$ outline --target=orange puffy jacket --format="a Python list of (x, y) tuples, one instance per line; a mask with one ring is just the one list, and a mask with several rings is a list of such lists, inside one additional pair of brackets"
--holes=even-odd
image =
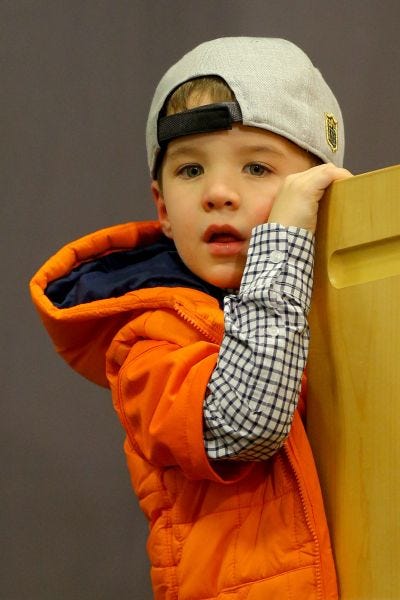
[(99, 257), (153, 243), (161, 236), (157, 223), (147, 222), (112, 227), (83, 238), (64, 247), (40, 269), (30, 283), (34, 302), (57, 350), (74, 369), (94, 382), (111, 388), (114, 405), (126, 433), (125, 450), (133, 487), (150, 524), (148, 547), (154, 596), (158, 600), (269, 600), (330, 600), (338, 597), (335, 572), (325, 515), (315, 466), (300, 414), (296, 411), (290, 435), (281, 450), (272, 458), (264, 462), (209, 461), (204, 450), (202, 424), (202, 405), (207, 383), (215, 365), (223, 333), (223, 314), (216, 299), (201, 291), (184, 287), (158, 287), (129, 291), (115, 297), (97, 299), (59, 309), (45, 294), (48, 283), (68, 275), (75, 268)]

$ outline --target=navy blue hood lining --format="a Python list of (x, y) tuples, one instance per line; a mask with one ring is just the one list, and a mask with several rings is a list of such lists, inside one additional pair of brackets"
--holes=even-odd
[(45, 292), (50, 301), (58, 308), (67, 308), (97, 300), (119, 297), (130, 291), (146, 288), (160, 287), (186, 287), (199, 290), (216, 298), (221, 306), (226, 291), (207, 283), (192, 273), (184, 264), (180, 258), (173, 241), (164, 236), (159, 241), (150, 245), (125, 251), (118, 251), (80, 265), (74, 269), (67, 275), (49, 283)]

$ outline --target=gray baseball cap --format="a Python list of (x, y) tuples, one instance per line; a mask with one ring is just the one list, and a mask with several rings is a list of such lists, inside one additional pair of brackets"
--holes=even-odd
[[(156, 89), (149, 112), (146, 131), (146, 138), (149, 168), (154, 177), (157, 158), (162, 144), (166, 145), (170, 139), (195, 133), (231, 128), (233, 122), (241, 122), (245, 125), (268, 130), (286, 138), (317, 156), (324, 162), (330, 162), (342, 167), (344, 151), (344, 126), (339, 104), (318, 69), (314, 67), (307, 55), (294, 44), (286, 40), (274, 38), (226, 37), (204, 42), (186, 54), (166, 72)], [(237, 102), (209, 105), (206, 110), (197, 109), (162, 119), (160, 127), (160, 114), (167, 99), (175, 89), (188, 80), (205, 76), (218, 76), (224, 80), (233, 92)]]

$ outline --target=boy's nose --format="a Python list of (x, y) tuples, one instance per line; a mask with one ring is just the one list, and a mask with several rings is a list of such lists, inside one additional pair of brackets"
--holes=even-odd
[(203, 208), (207, 211), (218, 209), (227, 208), (233, 210), (237, 209), (240, 203), (240, 198), (239, 193), (230, 186), (224, 183), (218, 182), (220, 183), (215, 182), (204, 190), (203, 199)]

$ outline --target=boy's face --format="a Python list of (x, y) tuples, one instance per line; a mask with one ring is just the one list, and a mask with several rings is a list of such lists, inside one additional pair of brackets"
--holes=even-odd
[(152, 187), (160, 222), (165, 234), (174, 241), (181, 259), (191, 271), (207, 282), (222, 288), (238, 288), (243, 274), (252, 228), (267, 221), (276, 195), (287, 175), (306, 170), (312, 166), (311, 158), (305, 151), (281, 136), (256, 128), (234, 125), (232, 130), (186, 136), (170, 142), (164, 156), (162, 168), (162, 188), (158, 182), (153, 182)]

